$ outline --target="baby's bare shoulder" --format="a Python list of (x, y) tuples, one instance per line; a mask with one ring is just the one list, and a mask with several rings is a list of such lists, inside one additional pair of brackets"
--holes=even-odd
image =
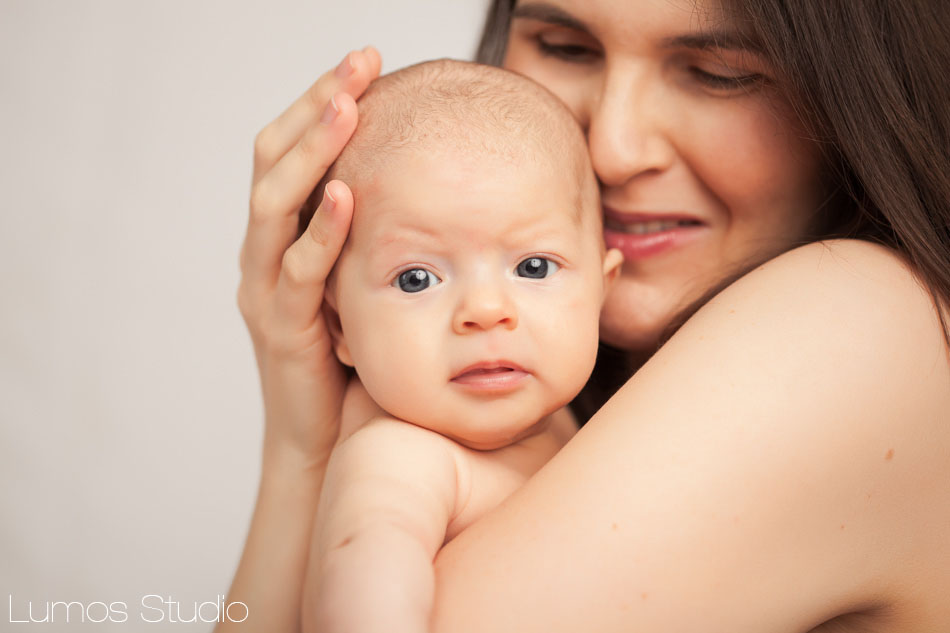
[(377, 416), (364, 423), (347, 438), (344, 443), (358, 443), (364, 449), (380, 445), (391, 449), (395, 446), (411, 449), (417, 447), (442, 451), (450, 450), (450, 446), (456, 444), (444, 436), (425, 428), (397, 418), (388, 416)]
[(548, 422), (540, 432), (504, 447), (490, 451), (477, 451), (454, 443), (452, 448), (456, 456), (458, 479), (459, 503), (449, 530), (447, 541), (501, 503), (547, 463), (568, 441), (577, 431), (576, 422), (569, 410), (565, 407), (548, 416)]
[(434, 493), (441, 498), (454, 500), (457, 496), (454, 484), (457, 478), (455, 443), (439, 434), (407, 422), (387, 416), (374, 418), (361, 426), (334, 449), (328, 469), (328, 486), (338, 479), (349, 481), (374, 481), (373, 486), (388, 481), (390, 486), (398, 486), (424, 494)]

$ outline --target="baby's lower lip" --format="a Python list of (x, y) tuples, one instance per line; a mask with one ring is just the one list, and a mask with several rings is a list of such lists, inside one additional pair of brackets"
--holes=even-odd
[(487, 392), (498, 392), (509, 391), (518, 387), (529, 374), (523, 370), (510, 368), (493, 368), (491, 369), (477, 369), (466, 372), (457, 376), (450, 381), (453, 383), (459, 385), (469, 390)]

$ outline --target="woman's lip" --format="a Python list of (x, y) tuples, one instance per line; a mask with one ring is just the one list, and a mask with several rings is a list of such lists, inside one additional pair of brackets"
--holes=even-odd
[(693, 225), (689, 226), (681, 226), (651, 233), (637, 234), (620, 231), (605, 227), (604, 232), (605, 245), (609, 248), (615, 248), (621, 251), (626, 261), (642, 261), (671, 251), (689, 244), (702, 236), (709, 228), (703, 225)]
[(682, 213), (623, 212), (604, 206), (604, 237), (607, 247), (620, 250), (626, 261), (642, 261), (668, 252), (691, 242), (700, 237), (709, 226), (693, 216)]
[(699, 225), (705, 224), (701, 219), (693, 215), (681, 212), (658, 212), (636, 211), (621, 211), (605, 205), (603, 205), (603, 212), (605, 217), (610, 223), (627, 225), (632, 224), (638, 224), (654, 222), (687, 222)]

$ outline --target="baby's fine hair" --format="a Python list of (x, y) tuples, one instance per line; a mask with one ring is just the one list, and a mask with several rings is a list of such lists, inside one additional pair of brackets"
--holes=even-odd
[(402, 152), (450, 152), (454, 155), (479, 157), (488, 155), (510, 160), (514, 168), (524, 160), (547, 162), (560, 178), (577, 178), (579, 191), (589, 193), (596, 185), (582, 131), (564, 104), (544, 87), (514, 72), (476, 63), (443, 59), (420, 63), (383, 76), (373, 82), (358, 102), (359, 122), (355, 133), (328, 174), (327, 179), (340, 178), (352, 186)]

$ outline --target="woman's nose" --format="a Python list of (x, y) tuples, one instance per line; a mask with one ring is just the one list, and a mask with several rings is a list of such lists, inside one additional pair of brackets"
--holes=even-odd
[(647, 75), (631, 71), (619, 72), (607, 74), (591, 104), (587, 128), (588, 141), (592, 164), (601, 182), (606, 186), (621, 186), (641, 174), (661, 172), (672, 164), (675, 153), (669, 134), (670, 108), (664, 102), (662, 88)]
[(503, 287), (502, 283), (489, 283), (473, 284), (465, 289), (459, 300), (453, 319), (453, 330), (459, 334), (463, 334), (490, 330), (496, 327), (512, 330), (517, 327), (518, 321), (516, 306)]

